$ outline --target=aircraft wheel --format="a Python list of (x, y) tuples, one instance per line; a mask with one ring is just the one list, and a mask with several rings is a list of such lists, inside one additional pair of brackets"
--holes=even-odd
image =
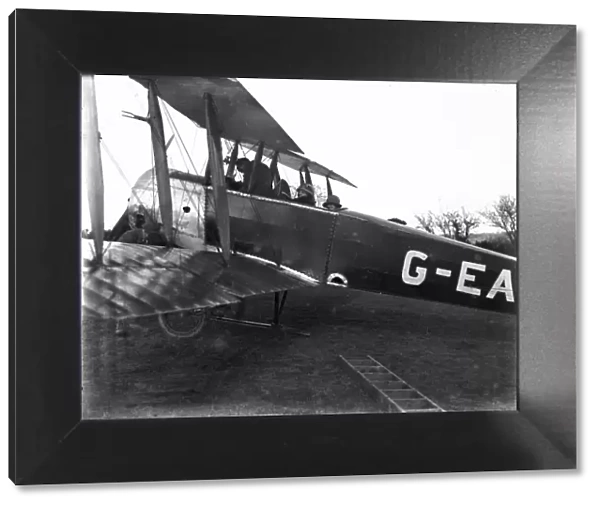
[(171, 337), (181, 339), (196, 337), (202, 330), (207, 320), (207, 312), (204, 310), (192, 310), (173, 313), (163, 313), (158, 315), (158, 322), (165, 333)]

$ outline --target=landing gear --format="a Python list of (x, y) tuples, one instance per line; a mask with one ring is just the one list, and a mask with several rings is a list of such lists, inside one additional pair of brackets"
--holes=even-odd
[(171, 337), (179, 339), (183, 339), (196, 337), (202, 330), (206, 322), (207, 316), (207, 311), (203, 309), (193, 310), (172, 313), (162, 313), (158, 315), (158, 321), (163, 331)]
[(275, 293), (274, 300), (274, 312), (273, 325), (279, 325), (280, 317), (286, 302), (288, 292), (284, 290), (283, 295), (280, 300), (280, 292)]
[(284, 334), (291, 334), (300, 335), (306, 337), (310, 337), (309, 333), (285, 327), (280, 324), (281, 315), (283, 311), (286, 301), (288, 292), (286, 291), (274, 293), (273, 308), (273, 319), (269, 322), (263, 322), (243, 319), (243, 305), (239, 308), (234, 317), (230, 317), (220, 314), (212, 314), (210, 319), (218, 321), (250, 327), (269, 329), (277, 329), (282, 330)]
[(245, 326), (263, 328), (270, 328), (279, 326), (280, 317), (287, 297), (287, 291), (284, 291), (281, 297), (279, 292), (274, 294), (273, 315), (273, 320), (270, 322), (262, 322), (244, 319), (243, 316), (245, 309), (244, 301), (241, 301), (235, 312), (235, 316), (233, 317), (222, 314), (215, 314), (211, 315), (211, 319), (212, 319), (224, 322), (237, 324)]
[(216, 308), (210, 313), (204, 309), (191, 310), (172, 313), (163, 313), (158, 315), (158, 321), (162, 329), (169, 337), (177, 339), (188, 339), (198, 336), (202, 331), (208, 319), (250, 327), (263, 328), (278, 328), (294, 334), (298, 334), (308, 336), (307, 333), (284, 328), (280, 324), (280, 319), (287, 297), (287, 291), (274, 293), (273, 310), (273, 318), (271, 322), (263, 322), (243, 319), (244, 307), (244, 303), (242, 302), (239, 307), (233, 306), (225, 306), (220, 308)]

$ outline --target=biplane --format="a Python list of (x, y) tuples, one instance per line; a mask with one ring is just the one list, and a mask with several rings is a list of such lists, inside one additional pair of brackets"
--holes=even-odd
[[(129, 76), (148, 91), (148, 115), (144, 117), (123, 113), (130, 118), (146, 122), (152, 140), (154, 167), (143, 174), (133, 186), (128, 204), (107, 242), (104, 238), (104, 193), (93, 76), (82, 77), (83, 113), (83, 167), (87, 174), (92, 239), (83, 239), (82, 314), (86, 316), (119, 320), (154, 315), (168, 334), (178, 337), (198, 335), (210, 311), (237, 304), (252, 296), (273, 294), (273, 322), (236, 321), (249, 325), (264, 326), (278, 325), (289, 292), (300, 288), (330, 286), (426, 300), (515, 314), (516, 258), (441, 237), (349, 209), (333, 209), (299, 202), (276, 190), (281, 184), (280, 164), (298, 172), (302, 184), (312, 184), (312, 177), (324, 177), (329, 197), (333, 196), (332, 183), (355, 186), (346, 178), (310, 159), (237, 79), (225, 78)], [(204, 175), (169, 169), (161, 102), (168, 104), (205, 131), (209, 155)], [(272, 195), (252, 194), (251, 184), (244, 189), (231, 187), (240, 150), (253, 154), (253, 171), (264, 160), (269, 163)], [(176, 322), (184, 316), (193, 323), (179, 328)], [(224, 142), (231, 146), (231, 152), (225, 157)]]

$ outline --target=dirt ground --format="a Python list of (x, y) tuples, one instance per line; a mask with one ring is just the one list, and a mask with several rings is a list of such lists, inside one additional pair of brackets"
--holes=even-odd
[[(83, 417), (88, 418), (176, 417), (354, 413), (382, 412), (383, 408), (364, 393), (356, 381), (340, 366), (338, 355), (353, 357), (370, 355), (448, 411), (495, 410), (516, 410), (516, 342), (517, 321), (515, 316), (336, 288), (315, 288), (290, 292), (282, 317), (283, 325), (309, 333), (307, 337), (283, 330), (252, 328), (210, 320), (198, 340), (167, 339), (154, 317), (137, 320), (124, 335), (115, 335), (115, 322), (83, 321)], [(246, 317), (266, 321), (272, 316), (272, 300), (270, 296), (248, 300)]]

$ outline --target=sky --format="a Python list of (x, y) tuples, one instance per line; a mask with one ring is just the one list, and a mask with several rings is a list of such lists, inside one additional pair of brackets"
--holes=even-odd
[[(341, 174), (358, 187), (354, 188), (332, 181), (333, 189), (345, 207), (386, 219), (396, 217), (416, 226), (415, 214), (464, 208), (474, 213), (488, 206), (502, 194), (516, 195), (516, 86), (509, 84), (483, 84), (239, 79), (239, 80), (303, 150), (306, 156)], [(145, 116), (147, 112), (147, 92), (143, 87), (125, 76), (95, 76), (99, 128), (102, 138), (102, 161), (105, 191), (105, 228), (111, 228), (124, 210), (133, 184), (141, 174), (152, 167), (153, 159), (148, 124), (122, 116), (122, 110)], [(203, 170), (207, 159), (206, 132), (169, 107), (169, 112), (198, 172)], [(176, 137), (168, 151), (170, 168), (194, 171)], [(283, 176), (292, 184), (298, 184), (298, 172), (280, 167)], [(89, 213), (85, 197), (82, 201), (82, 228), (89, 228)], [(173, 132), (165, 116), (165, 131), (167, 140)], [(325, 179), (315, 176), (312, 180), (325, 188)], [(480, 227), (479, 232), (490, 231), (489, 227)]]

